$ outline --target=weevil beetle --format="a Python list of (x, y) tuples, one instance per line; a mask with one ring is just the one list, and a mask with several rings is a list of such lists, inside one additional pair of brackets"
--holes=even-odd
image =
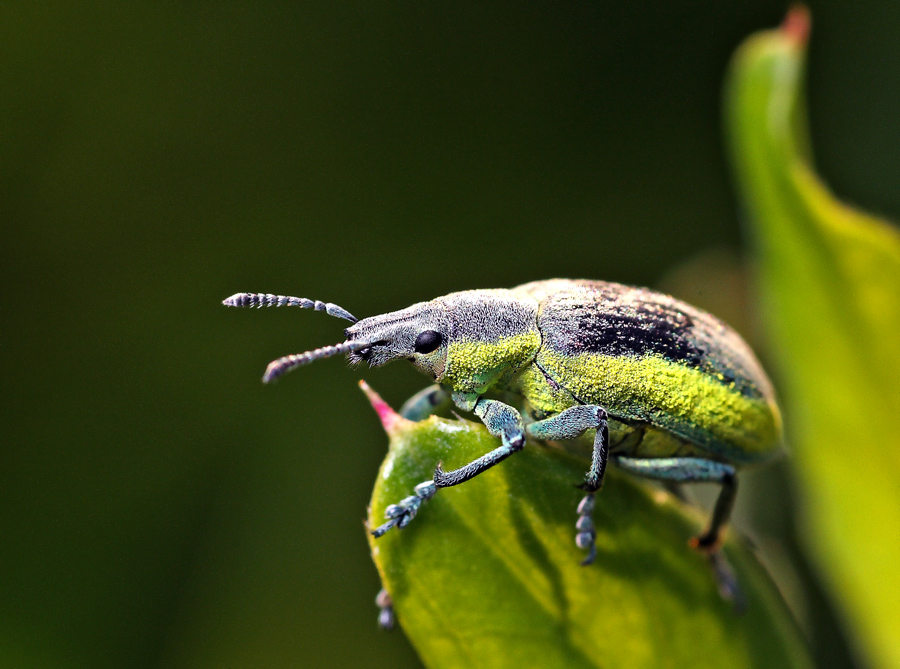
[[(528, 436), (545, 442), (584, 438), (592, 443), (592, 459), (581, 487), (586, 492), (577, 509), (575, 543), (588, 553), (581, 564), (591, 564), (596, 554), (592, 513), (595, 493), (601, 488), (608, 459), (630, 473), (668, 483), (709, 482), (722, 485), (709, 526), (692, 544), (713, 556), (736, 497), (738, 466), (767, 461), (778, 452), (781, 439), (781, 419), (772, 386), (750, 348), (732, 329), (711, 315), (667, 295), (646, 289), (599, 281), (544, 280), (508, 289), (457, 292), (398, 311), (359, 320), (337, 305), (305, 299), (264, 294), (237, 294), (223, 301), (228, 306), (297, 306), (319, 310), (352, 321), (343, 343), (281, 358), (269, 364), (263, 379), (266, 383), (295, 367), (345, 352), (353, 363), (366, 362), (375, 367), (397, 359), (407, 359), (437, 382), (414, 396), (401, 408), (401, 415), (419, 421), (451, 401), (461, 410), (475, 413), (501, 445), (458, 470), (444, 472), (438, 464), (433, 479), (418, 484), (410, 496), (387, 508), (385, 523), (372, 532), (376, 537), (410, 523), (422, 504), (442, 488), (462, 484), (522, 449)], [(503, 395), (516, 405), (485, 396)]]

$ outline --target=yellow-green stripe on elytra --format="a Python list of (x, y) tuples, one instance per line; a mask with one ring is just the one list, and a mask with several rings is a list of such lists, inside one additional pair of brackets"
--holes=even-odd
[(536, 360), (552, 377), (582, 402), (599, 404), (606, 407), (612, 416), (646, 421), (669, 430), (706, 449), (737, 462), (750, 462), (766, 459), (778, 448), (781, 436), (781, 419), (777, 406), (767, 399), (748, 397), (705, 371), (671, 362), (659, 356), (608, 356), (599, 354), (563, 355), (543, 349)]

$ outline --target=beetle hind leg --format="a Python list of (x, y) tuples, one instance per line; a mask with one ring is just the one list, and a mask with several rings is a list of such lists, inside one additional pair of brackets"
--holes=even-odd
[(706, 556), (712, 566), (720, 593), (724, 599), (733, 601), (736, 609), (743, 610), (743, 598), (736, 579), (726, 559), (720, 552), (723, 528), (729, 520), (737, 493), (738, 481), (734, 467), (728, 464), (702, 458), (690, 457), (657, 458), (649, 459), (617, 456), (614, 461), (621, 468), (633, 474), (658, 480), (668, 484), (703, 482), (721, 484), (721, 490), (716, 502), (708, 529), (690, 541), (690, 545)]
[(706, 552), (716, 552), (721, 542), (721, 530), (727, 522), (731, 514), (736, 496), (738, 484), (736, 476), (733, 470), (724, 473), (719, 481), (722, 487), (716, 502), (708, 530), (692, 540), (692, 545), (699, 550)]
[(738, 487), (736, 471), (732, 465), (702, 458), (692, 457), (648, 458), (633, 458), (617, 455), (614, 460), (619, 467), (633, 474), (661, 481), (667, 484), (696, 483), (717, 483), (721, 485), (721, 491), (715, 505), (709, 528), (704, 533), (692, 540), (692, 545), (703, 552), (710, 553), (718, 549), (721, 539), (721, 531), (727, 523), (734, 505)]
[(568, 409), (555, 416), (528, 425), (526, 429), (531, 436), (543, 440), (551, 440), (574, 439), (590, 429), (596, 429), (596, 435), (594, 440), (591, 465), (580, 487), (587, 493), (577, 507), (578, 517), (576, 524), (576, 545), (589, 553), (581, 563), (583, 567), (592, 564), (596, 557), (596, 532), (592, 517), (595, 493), (602, 487), (608, 456), (608, 418), (606, 410), (596, 405), (580, 405)]

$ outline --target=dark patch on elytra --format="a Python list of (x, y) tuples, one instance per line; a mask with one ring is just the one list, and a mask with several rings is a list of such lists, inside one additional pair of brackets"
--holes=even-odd
[(574, 282), (576, 289), (556, 293), (542, 302), (538, 323), (545, 342), (564, 355), (591, 353), (617, 357), (657, 355), (667, 360), (714, 374), (720, 382), (749, 397), (762, 398), (760, 388), (744, 365), (739, 353), (729, 347), (728, 328), (712, 317), (698, 312), (688, 305), (666, 295), (645, 289), (638, 289), (611, 283), (582, 281)]
[(561, 303), (544, 310), (541, 316), (542, 326), (550, 326), (554, 331), (559, 348), (567, 353), (596, 353), (613, 356), (640, 356), (653, 354), (694, 367), (702, 366), (705, 354), (690, 337), (694, 323), (689, 315), (671, 306), (652, 302), (624, 305), (600, 299), (596, 304)]

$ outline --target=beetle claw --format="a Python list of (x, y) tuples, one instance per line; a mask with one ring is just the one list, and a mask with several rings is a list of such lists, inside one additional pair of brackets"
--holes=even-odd
[(709, 562), (713, 570), (718, 590), (720, 595), (724, 600), (732, 602), (735, 613), (740, 614), (744, 613), (746, 609), (746, 600), (740, 587), (737, 579), (728, 561), (722, 552), (716, 551), (707, 556)]
[(709, 533), (705, 533), (699, 536), (693, 537), (689, 540), (689, 546), (704, 555), (710, 557), (718, 553), (723, 543), (721, 532), (713, 536)]
[(596, 549), (596, 545), (593, 537), (591, 537), (590, 544), (589, 553), (580, 563), (581, 566), (588, 566), (592, 564), (595, 560), (597, 552)]

